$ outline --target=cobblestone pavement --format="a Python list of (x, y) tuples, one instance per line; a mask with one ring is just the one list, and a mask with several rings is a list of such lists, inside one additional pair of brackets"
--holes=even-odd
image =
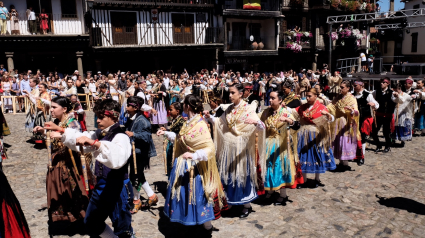
[[(213, 232), (213, 237), (343, 237), (351, 236), (362, 237), (425, 237), (425, 166), (423, 159), (425, 138), (415, 137), (412, 142), (407, 143), (405, 148), (394, 148), (387, 155), (374, 153), (370, 151), (366, 152), (365, 166), (358, 167), (354, 162), (350, 164), (355, 171), (340, 173), (325, 173), (320, 179), (327, 186), (315, 189), (288, 190), (289, 197), (293, 202), (284, 207), (280, 206), (253, 204), (253, 213), (246, 219), (228, 217), (212, 222), (219, 231)], [(47, 211), (41, 209), (46, 202), (45, 180), (47, 160), (46, 149), (40, 149), (28, 142), (30, 137), (24, 131), (24, 115), (7, 115), (6, 118), (10, 126), (12, 135), (5, 137), (5, 143), (9, 145), (8, 152), (9, 160), (4, 161), (4, 170), (21, 204), (31, 230), (32, 237), (49, 237)], [(133, 225), (138, 237), (189, 237), (198, 233), (201, 227), (186, 227), (169, 222), (162, 212), (164, 201), (164, 193), (167, 182), (162, 159), (162, 141), (154, 135), (158, 156), (151, 160), (151, 170), (146, 171), (146, 176), (152, 187), (160, 198), (159, 204), (149, 211), (142, 211), (133, 216)], [(62, 234), (66, 238), (68, 234), (79, 233), (80, 224), (75, 227), (52, 229), (52, 234)], [(93, 130), (93, 115), (88, 113), (88, 126)], [(73, 237), (86, 237), (78, 234)], [(373, 144), (368, 148), (375, 148)]]

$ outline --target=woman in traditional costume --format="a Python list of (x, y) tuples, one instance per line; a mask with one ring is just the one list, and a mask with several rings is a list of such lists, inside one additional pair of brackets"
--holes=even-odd
[[(174, 102), (174, 103), (170, 105), (169, 112), (170, 116), (172, 117), (171, 124), (169, 131), (177, 135), (180, 131), (185, 121), (181, 115), (183, 110), (180, 102)], [(164, 140), (166, 159), (167, 171), (167, 175), (169, 175), (171, 171), (172, 167), (174, 144), (174, 140), (169, 140), (166, 135), (164, 139)], [(166, 127), (161, 127), (160, 129), (164, 131), (166, 131)]]
[(334, 98), (332, 103), (327, 106), (329, 113), (335, 117), (335, 121), (330, 124), (333, 152), (336, 159), (340, 159), (339, 170), (343, 171), (347, 170), (351, 170), (351, 168), (348, 164), (348, 160), (364, 159), (362, 150), (361, 137), (359, 129), (359, 112), (356, 98), (350, 93), (352, 86), (350, 81), (343, 81), (340, 85), (340, 94)]
[(165, 215), (170, 218), (171, 222), (178, 222), (184, 225), (198, 225), (202, 224), (208, 232), (212, 232), (212, 227), (211, 220), (220, 217), (220, 211), (225, 204), (225, 195), (220, 180), (220, 176), (217, 168), (215, 154), (215, 147), (206, 123), (204, 119), (200, 114), (203, 108), (200, 98), (193, 95), (187, 95), (184, 101), (184, 110), (189, 116), (188, 122), (186, 121), (178, 134), (161, 130), (157, 132), (157, 135), (166, 135), (170, 141), (174, 141), (174, 156), (173, 167), (170, 174), (169, 181), (164, 208)]
[(280, 190), (280, 196), (275, 203), (275, 205), (285, 205), (288, 200), (288, 196), (286, 194), (286, 187), (296, 188), (298, 184), (303, 184), (303, 179), (302, 174), (296, 151), (290, 140), (291, 129), (298, 130), (300, 126), (291, 113), (286, 108), (281, 106), (284, 96), (283, 92), (273, 91), (270, 95), (270, 101), (271, 107), (265, 110), (260, 114), (260, 118), (266, 127), (266, 139), (265, 143), (266, 151), (266, 171), (264, 183), (265, 190), (268, 191), (266, 198), (270, 198), (275, 191)]
[(311, 173), (315, 174), (314, 187), (325, 186), (321, 183), (320, 174), (336, 168), (334, 157), (332, 151), (329, 130), (329, 121), (333, 121), (334, 117), (329, 113), (326, 107), (317, 100), (319, 94), (315, 88), (311, 88), (306, 94), (307, 103), (297, 108), (292, 110), (295, 120), (299, 121), (301, 126), (297, 133), (296, 137), (298, 148), (297, 152), (303, 175), (304, 184), (297, 187), (298, 188), (307, 187), (307, 174)]
[(170, 105), (174, 103), (174, 102), (178, 102), (180, 98), (179, 94), (180, 92), (180, 88), (178, 84), (176, 84), (174, 80), (170, 80), (170, 86), (169, 90), (170, 98)]
[[(131, 141), (134, 142), (134, 148), (135, 155), (130, 159), (130, 179), (133, 189), (134, 194), (133, 203), (134, 207), (131, 213), (137, 213), (139, 209), (153, 206), (158, 203), (158, 197), (150, 187), (145, 177), (144, 170), (150, 168), (150, 158), (157, 156), (154, 143), (152, 139), (151, 130), (151, 125), (147, 118), (143, 114), (141, 108), (144, 103), (143, 99), (137, 96), (133, 96), (127, 99), (127, 107), (126, 111), (128, 116), (125, 125), (125, 133), (129, 136)], [(142, 203), (140, 199), (140, 190), (143, 188), (148, 197), (148, 201), (146, 203)], [(136, 156), (136, 166), (135, 166), (134, 156)]]
[[(84, 219), (89, 200), (82, 177), (83, 173), (79, 154), (71, 151), (68, 147), (64, 146), (60, 139), (52, 139), (51, 164), (48, 169), (46, 180), (47, 199), (49, 219), (53, 222), (60, 221), (66, 221), (73, 222), (80, 219)], [(56, 130), (63, 131), (67, 128), (71, 128), (81, 131), (80, 125), (70, 112), (72, 108), (69, 98), (59, 96), (53, 99), (51, 107), (52, 116), (55, 118), (54, 122), (45, 122), (45, 128), (52, 128)], [(43, 127), (37, 126), (33, 130), (40, 133), (45, 136)], [(93, 178), (90, 173), (88, 174)]]
[[(30, 109), (28, 114), (33, 120), (31, 124), (34, 127), (28, 126), (31, 130), (37, 126), (44, 126), (45, 122), (51, 119), (47, 117), (49, 113), (49, 109), (51, 101), (51, 97), (47, 90), (47, 85), (43, 83), (39, 84), (38, 90), (35, 88), (38, 83), (38, 79), (30, 79), (30, 86), (34, 89), (29, 94), (25, 89), (24, 91), (30, 99), (34, 106), (35, 107)], [(36, 143), (43, 143), (43, 136), (40, 135), (40, 133), (34, 133), (33, 138)], [(26, 120), (29, 120), (28, 115)]]
[(408, 94), (403, 92), (402, 85), (398, 83), (396, 87), (395, 93), (393, 93), (392, 99), (396, 104), (396, 108), (394, 113), (395, 119), (395, 130), (393, 134), (393, 139), (401, 141), (401, 145), (404, 147), (406, 141), (412, 140), (412, 127), (414, 123), (413, 118), (413, 109), (412, 96)]
[(30, 238), (30, 232), (29, 227), (24, 214), (21, 208), (20, 204), (13, 191), (5, 175), (1, 169), (0, 170), (0, 220), (0, 237), (5, 238)]
[(285, 96), (284, 97), (283, 101), (287, 107), (292, 108), (296, 108), (302, 105), (299, 97), (297, 96), (293, 90), (294, 88), (293, 81), (286, 79), (282, 84), (282, 91), (283, 91)]
[[(243, 205), (244, 207), (240, 216), (242, 218), (247, 217), (252, 210), (250, 203), (258, 197), (257, 188), (264, 194), (264, 188), (262, 183), (266, 170), (260, 168), (265, 168), (265, 163), (266, 159), (265, 154), (265, 125), (256, 114), (257, 104), (251, 105), (242, 100), (243, 91), (244, 89), (242, 84), (233, 84), (229, 89), (230, 99), (232, 103), (219, 118), (210, 116), (208, 111), (204, 112), (214, 124), (214, 140), (217, 153), (218, 166), (222, 182), (227, 196), (227, 200), (230, 205)], [(256, 144), (258, 138), (258, 147)]]
[(76, 120), (79, 122), (81, 129), (81, 131), (87, 131), (86, 122), (85, 123), (86, 116), (85, 112), (79, 100), (78, 99), (77, 95), (73, 95), (69, 98), (71, 99), (71, 104), (72, 108), (71, 112)]
[(166, 91), (166, 87), (163, 83), (163, 78), (161, 77), (160, 76), (158, 84), (157, 82), (152, 89), (153, 103), (153, 107), (157, 112), (157, 114), (151, 114), (151, 121), (153, 125), (159, 126), (159, 127), (168, 123), (167, 117), (166, 100), (167, 95)]

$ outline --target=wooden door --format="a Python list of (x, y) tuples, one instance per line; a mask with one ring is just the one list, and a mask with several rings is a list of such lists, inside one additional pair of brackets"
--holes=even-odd
[(232, 27), (232, 45), (231, 49), (240, 50), (244, 50), (247, 48), (246, 43), (247, 45), (246, 26), (246, 22), (233, 22)]
[(192, 14), (172, 14), (173, 32), (174, 45), (175, 44), (193, 44), (194, 42), (194, 15)]
[(135, 12), (111, 12), (111, 19), (112, 31), (113, 45), (132, 45), (137, 44), (137, 16)]

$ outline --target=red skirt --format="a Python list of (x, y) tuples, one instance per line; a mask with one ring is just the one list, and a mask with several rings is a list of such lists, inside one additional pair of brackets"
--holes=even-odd
[(214, 210), (215, 220), (219, 219), (221, 216), (221, 212), (224, 211), (229, 210), (228, 205), (226, 197), (224, 197), (222, 201), (223, 205), (221, 209), (220, 207), (219, 200), (217, 193), (216, 193), (214, 197)]
[[(3, 238), (29, 238), (31, 237), (26, 230), (26, 229), (19, 224), (12, 210), (8, 204), (3, 200), (2, 203), (2, 211), (3, 221), (9, 224), (4, 224), (5, 226), (5, 237)], [(20, 220), (25, 219), (23, 214), (16, 214), (22, 216)]]
[(304, 182), (302, 172), (301, 165), (302, 164), (298, 163), (294, 166), (296, 167), (296, 172), (294, 184), (290, 186), (285, 187), (287, 188), (296, 189), (298, 184), (303, 184), (305, 181)]

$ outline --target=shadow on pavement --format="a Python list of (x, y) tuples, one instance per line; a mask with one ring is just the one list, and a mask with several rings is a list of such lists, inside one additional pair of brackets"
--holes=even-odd
[(164, 208), (162, 207), (158, 207), (160, 218), (158, 221), (158, 230), (167, 238), (202, 238), (211, 237), (211, 235), (207, 234), (205, 234), (204, 229), (202, 225), (189, 226), (185, 226), (179, 223), (171, 222), (168, 217), (164, 214), (163, 210)]
[(87, 233), (85, 229), (84, 221), (81, 218), (80, 220), (73, 222), (54, 222), (54, 223), (49, 221), (48, 224), (49, 233), (50, 237), (56, 236), (59, 235), (73, 236), (78, 234), (81, 235), (86, 235)]
[(169, 184), (165, 181), (157, 181), (153, 183), (154, 186), (156, 190), (157, 191), (162, 194), (163, 197), (166, 197), (167, 188), (167, 184)]
[(385, 206), (408, 211), (409, 212), (421, 215), (425, 215), (425, 204), (420, 203), (411, 199), (406, 198), (402, 197), (395, 197), (389, 198), (381, 197), (378, 195), (376, 195), (377, 199), (378, 197), (379, 199), (378, 203)]

